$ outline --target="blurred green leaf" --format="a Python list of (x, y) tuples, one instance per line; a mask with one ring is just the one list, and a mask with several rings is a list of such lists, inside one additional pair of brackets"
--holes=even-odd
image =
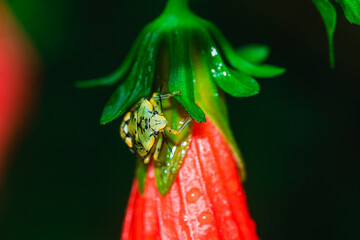
[(336, 19), (337, 15), (334, 7), (330, 1), (328, 0), (312, 0), (312, 1), (318, 10), (323, 20), (325, 25), (328, 38), (329, 46), (329, 53), (330, 63), (331, 67), (334, 67), (335, 63), (333, 45), (333, 36), (335, 31), (336, 25)]
[(348, 21), (355, 24), (360, 25), (360, 1), (358, 0), (336, 0), (341, 6)]
[(269, 57), (270, 51), (269, 47), (265, 45), (255, 44), (249, 44), (251, 45), (246, 45), (241, 47), (236, 50), (237, 54), (245, 60), (250, 62), (253, 63), (261, 63), (263, 62)]
[(185, 31), (175, 30), (168, 32), (168, 40), (170, 56), (170, 78), (168, 83), (169, 85), (169, 92), (181, 91), (181, 94), (174, 96), (175, 98), (195, 120), (202, 122), (206, 121), (205, 115), (199, 106), (195, 103), (194, 92), (194, 84), (193, 67), (191, 62), (190, 53), (190, 45), (189, 32)]

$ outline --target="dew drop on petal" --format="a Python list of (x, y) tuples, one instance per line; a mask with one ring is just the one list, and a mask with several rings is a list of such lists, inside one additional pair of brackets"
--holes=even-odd
[(200, 190), (197, 188), (193, 188), (188, 192), (187, 192), (186, 196), (186, 200), (188, 203), (192, 203), (196, 202), (199, 198), (201, 194)]
[(235, 180), (231, 180), (226, 182), (226, 186), (227, 190), (231, 193), (236, 193), (234, 192), (238, 191), (239, 187), (238, 182)]
[(202, 224), (207, 224), (211, 222), (212, 218), (212, 214), (210, 212), (204, 211), (206, 212), (201, 213), (199, 217), (198, 216), (198, 221)]

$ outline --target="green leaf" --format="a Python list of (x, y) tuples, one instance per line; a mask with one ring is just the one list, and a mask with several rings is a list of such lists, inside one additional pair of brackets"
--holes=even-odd
[(105, 124), (115, 119), (125, 112), (127, 109), (141, 98), (150, 94), (151, 89), (154, 77), (156, 58), (159, 46), (161, 40), (159, 38), (163, 36), (156, 32), (148, 32), (145, 36), (139, 50), (140, 54), (139, 53), (132, 69), (124, 83), (119, 86), (113, 94), (105, 106), (102, 115), (100, 122), (101, 124)]
[(136, 169), (135, 174), (138, 184), (139, 191), (142, 195), (144, 193), (145, 187), (145, 182), (148, 166), (148, 164), (145, 164), (141, 158), (137, 157), (136, 160)]
[(229, 94), (235, 97), (246, 97), (254, 95), (259, 93), (260, 87), (256, 80), (251, 77), (245, 73), (241, 72), (237, 72), (227, 67), (222, 58), (218, 52), (216, 47), (210, 35), (206, 31), (198, 30), (196, 35), (200, 42), (199, 46), (203, 52), (202, 54), (206, 61), (211, 78), (216, 82), (219, 87)]
[(219, 48), (223, 51), (224, 55), (231, 65), (235, 68), (240, 71), (248, 74), (255, 77), (268, 78), (278, 76), (284, 73), (286, 69), (275, 66), (269, 65), (264, 65), (254, 64), (246, 60), (237, 54), (226, 39), (221, 32), (216, 26), (209, 22), (201, 19), (202, 24), (207, 28), (218, 44)]
[(237, 49), (237, 54), (245, 60), (252, 63), (261, 63), (263, 62), (269, 57), (270, 51), (269, 47), (265, 45), (255, 44), (251, 44), (249, 45), (243, 46)]
[(351, 23), (355, 24), (360, 25), (360, 1), (358, 0), (336, 0), (341, 6), (348, 21)]
[[(192, 123), (185, 128), (181, 134), (177, 135), (167, 134), (167, 137), (169, 145), (164, 141), (162, 149), (160, 153), (159, 158), (160, 162), (154, 162), (155, 170), (155, 175), (156, 183), (158, 190), (160, 194), (165, 195), (170, 189), (175, 180), (184, 160), (187, 151), (190, 145), (190, 140), (192, 129)], [(188, 113), (180, 107), (180, 103), (173, 99), (166, 101), (168, 102), (163, 101), (163, 105), (164, 113), (172, 128), (177, 130), (188, 116)]]
[(175, 98), (196, 121), (202, 122), (206, 122), (205, 114), (198, 105), (196, 105), (194, 97), (194, 84), (193, 67), (191, 62), (190, 53), (190, 45), (189, 32), (185, 30), (180, 31), (178, 30), (173, 30), (168, 32), (168, 39), (170, 62), (170, 78), (168, 84), (169, 92), (180, 91), (181, 93), (180, 95), (176, 95)]
[(334, 7), (330, 1), (328, 0), (312, 0), (312, 1), (318, 10), (323, 20), (325, 25), (328, 38), (329, 46), (329, 53), (330, 63), (331, 67), (334, 67), (335, 61), (334, 57), (333, 42), (333, 36), (335, 31), (336, 25), (336, 12)]
[(136, 39), (135, 43), (132, 46), (128, 54), (123, 62), (118, 69), (114, 72), (106, 76), (96, 79), (94, 79), (86, 81), (79, 81), (75, 82), (75, 87), (80, 88), (87, 88), (101, 86), (109, 86), (114, 84), (122, 80), (130, 70), (131, 67), (134, 62), (135, 56), (136, 58), (137, 51), (144, 38), (145, 35), (148, 31), (149, 27), (147, 25), (141, 32)]

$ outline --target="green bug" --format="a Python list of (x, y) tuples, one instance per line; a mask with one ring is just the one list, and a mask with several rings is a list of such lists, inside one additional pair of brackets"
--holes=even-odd
[(170, 94), (164, 94), (154, 93), (151, 98), (150, 101), (145, 98), (143, 98), (132, 107), (130, 111), (126, 113), (120, 126), (120, 135), (132, 152), (133, 152), (143, 159), (144, 159), (144, 163), (148, 163), (152, 155), (155, 161), (158, 159), (159, 155), (165, 135), (165, 130), (175, 135), (181, 133), (187, 125), (191, 122), (192, 118), (188, 117), (177, 131), (167, 126), (167, 120), (163, 114), (160, 105), (158, 104), (161, 99), (166, 99), (182, 93), (178, 91)]

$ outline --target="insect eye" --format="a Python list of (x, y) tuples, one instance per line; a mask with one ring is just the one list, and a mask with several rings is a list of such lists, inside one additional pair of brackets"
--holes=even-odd
[(154, 134), (157, 135), (160, 133), (158, 131), (154, 131)]
[(155, 112), (153, 113), (157, 115), (159, 113), (157, 111), (153, 111)]

